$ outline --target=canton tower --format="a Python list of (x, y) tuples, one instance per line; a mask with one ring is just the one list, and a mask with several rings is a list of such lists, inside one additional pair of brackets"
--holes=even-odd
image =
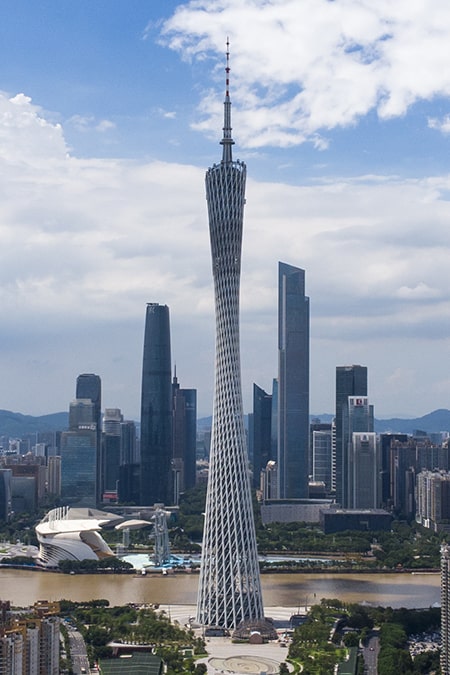
[(216, 336), (215, 383), (209, 474), (196, 619), (203, 625), (237, 628), (241, 621), (261, 621), (264, 617), (260, 578), (243, 421), (239, 342), (239, 294), (243, 216), (245, 197), (246, 167), (244, 163), (232, 159), (231, 104), (229, 93), (229, 54), (227, 41), (226, 80), (223, 137), (220, 142), (223, 147), (222, 161), (208, 169), (205, 177), (215, 296)]

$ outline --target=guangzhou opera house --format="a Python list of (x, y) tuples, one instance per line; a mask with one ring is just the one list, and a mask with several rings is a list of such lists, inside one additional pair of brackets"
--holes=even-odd
[(101, 536), (100, 531), (104, 526), (113, 526), (124, 519), (116, 515), (89, 508), (72, 508), (65, 506), (51, 510), (35, 528), (36, 533), (39, 544), (39, 554), (37, 562), (46, 567), (57, 567), (61, 560), (98, 560), (114, 556), (113, 552)]

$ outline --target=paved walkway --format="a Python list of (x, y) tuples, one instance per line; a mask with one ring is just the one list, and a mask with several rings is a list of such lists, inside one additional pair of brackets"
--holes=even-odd
[[(275, 641), (260, 645), (244, 644), (233, 644), (230, 637), (212, 637), (206, 639), (207, 657), (198, 661), (207, 664), (208, 675), (230, 674), (235, 675), (258, 675), (264, 673), (275, 675), (279, 672), (279, 665), (286, 660), (288, 649), (283, 639), (279, 642)], [(275, 627), (281, 636), (284, 629), (288, 627), (290, 615), (298, 613), (299, 607), (286, 608), (282, 607), (265, 608), (265, 615), (273, 619)], [(183, 606), (179, 605), (173, 606), (161, 605), (159, 609), (165, 611), (170, 617), (172, 621), (177, 621), (182, 625), (190, 625), (189, 619), (195, 616), (196, 606)], [(195, 632), (202, 634), (202, 628), (196, 628)], [(300, 611), (304, 611), (303, 606)]]

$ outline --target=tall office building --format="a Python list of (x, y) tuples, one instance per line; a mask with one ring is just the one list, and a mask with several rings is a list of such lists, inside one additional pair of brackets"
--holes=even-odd
[(133, 421), (127, 420), (121, 423), (119, 480), (118, 485), (118, 501), (138, 504), (140, 500), (140, 462), (136, 432), (136, 426)]
[(113, 493), (117, 491), (119, 478), (121, 435), (121, 425), (123, 418), (120, 409), (114, 408), (106, 408), (104, 413), (103, 422), (103, 430), (101, 452), (101, 473), (102, 483), (101, 487), (102, 493)]
[(251, 436), (252, 445), (253, 485), (254, 488), (259, 488), (261, 483), (261, 471), (266, 469), (268, 461), (273, 459), (271, 449), (272, 396), (266, 392), (260, 387), (254, 383), (253, 386), (253, 410)]
[(174, 503), (178, 505), (180, 493), (195, 486), (196, 480), (196, 441), (197, 419), (197, 389), (185, 389), (181, 388), (175, 373), (172, 384), (173, 402), (173, 452), (172, 465), (174, 496)]
[[(97, 505), (100, 497), (99, 484), (99, 441), (97, 425), (98, 411), (96, 404), (89, 398), (76, 399), (70, 403), (69, 414), (69, 431), (61, 433), (61, 494), (62, 502), (66, 505), (93, 507)], [(79, 392), (77, 379), (77, 392)]]
[(280, 498), (308, 498), (308, 478), (309, 474), (308, 459), (309, 433), (309, 299), (305, 294), (305, 273), (303, 269), (279, 262), (278, 339), (279, 359), (278, 394), (278, 474)]
[(444, 543), (441, 547), (441, 640), (442, 638), (440, 665), (442, 675), (450, 675), (450, 545)]
[(379, 496), (380, 492), (379, 479), (379, 459), (377, 439), (375, 432), (354, 432), (352, 436), (349, 461), (350, 479), (350, 493), (351, 497), (350, 508), (357, 509), (375, 509), (379, 507)]
[(222, 161), (206, 172), (206, 187), (215, 296), (216, 334), (215, 382), (210, 462), (197, 610), (199, 624), (235, 628), (244, 620), (263, 621), (263, 608), (243, 419), (239, 343), (239, 296), (243, 218), (245, 195), (246, 168), (244, 162), (232, 160), (231, 105), (228, 88), (229, 63), (227, 50), (226, 79), (226, 90), (224, 106), (223, 149)]
[(336, 501), (343, 507), (348, 507), (348, 444), (349, 440), (348, 433), (348, 426), (345, 419), (348, 411), (348, 400), (349, 396), (367, 396), (367, 367), (356, 365), (350, 366), (338, 366), (336, 369), (336, 383), (335, 452), (336, 482)]
[(343, 410), (343, 417), (344, 421), (343, 436), (347, 442), (344, 452), (347, 460), (347, 474), (344, 478), (346, 499), (345, 508), (376, 508), (378, 504), (370, 506), (362, 504), (377, 502), (379, 490), (372, 485), (373, 480), (378, 487), (379, 474), (378, 451), (375, 434), (373, 434), (374, 418), (373, 407), (366, 396), (349, 396), (347, 405)]
[(169, 307), (155, 303), (148, 303), (146, 310), (142, 380), (141, 413), (140, 474), (140, 505), (151, 505), (155, 503), (172, 504), (171, 475), (172, 443), (172, 393)]
[(93, 374), (82, 374), (77, 377), (76, 386), (76, 399), (86, 399), (91, 401), (94, 407), (94, 421), (97, 425), (97, 429), (99, 440), (101, 437), (101, 381), (100, 376)]
[(95, 480), (96, 484), (96, 501), (98, 504), (101, 500), (101, 451), (102, 429), (101, 398), (101, 379), (99, 375), (91, 373), (85, 373), (78, 375), (76, 383), (76, 399), (81, 399), (90, 400), (94, 406), (93, 411), (93, 421), (96, 425), (96, 476)]
[(311, 451), (312, 461), (311, 472), (313, 481), (318, 482), (323, 482), (327, 493), (331, 492), (332, 476), (332, 431), (331, 424), (312, 424), (311, 427), (321, 427), (319, 428), (312, 428), (311, 435)]

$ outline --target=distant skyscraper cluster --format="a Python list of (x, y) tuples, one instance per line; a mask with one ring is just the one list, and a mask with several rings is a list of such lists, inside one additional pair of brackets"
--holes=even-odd
[(76, 398), (70, 405), (68, 431), (62, 433), (60, 451), (61, 498), (64, 504), (75, 506), (93, 506), (103, 503), (119, 502), (152, 506), (156, 503), (177, 504), (181, 492), (196, 485), (196, 389), (181, 389), (175, 376), (172, 383), (171, 363), (169, 307), (150, 302), (147, 306), (145, 323), (142, 378), (140, 439), (136, 438), (137, 432), (135, 422), (123, 419), (120, 408), (106, 408), (102, 417), (101, 404), (101, 380), (97, 374), (82, 374), (77, 378)]

